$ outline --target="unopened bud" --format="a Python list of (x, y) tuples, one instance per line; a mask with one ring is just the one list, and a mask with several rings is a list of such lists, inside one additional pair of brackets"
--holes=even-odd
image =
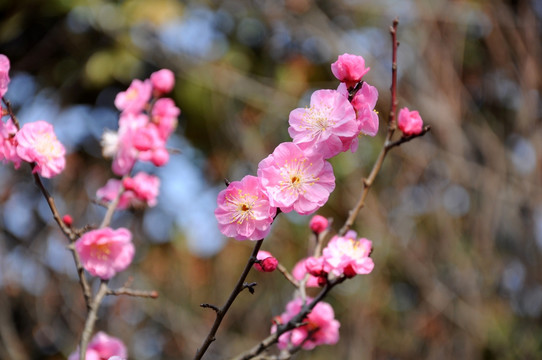
[(159, 148), (155, 150), (154, 149), (151, 160), (154, 165), (157, 166), (161, 166), (165, 164), (169, 161), (169, 154), (167, 150), (163, 148)]
[(278, 260), (274, 257), (273, 257), (271, 253), (263, 250), (260, 250), (256, 256), (257, 260), (258, 261), (254, 263), (254, 268), (259, 271), (264, 272), (271, 272), (275, 270), (277, 268), (278, 264)]
[(135, 185), (135, 184), (134, 180), (130, 177), (127, 177), (122, 180), (122, 184), (125, 190), (133, 190)]
[(356, 272), (352, 266), (350, 264), (344, 268), (343, 273), (346, 276), (344, 277), (350, 278), (354, 277), (357, 273)]
[(71, 216), (67, 214), (63, 216), (62, 221), (67, 225), (65, 226), (71, 227), (73, 222), (73, 220)]
[(327, 229), (329, 223), (327, 219), (327, 218), (324, 217), (320, 215), (314, 215), (310, 221), (309, 226), (312, 231), (316, 234), (320, 234), (322, 232), (326, 229)]
[(325, 286), (327, 283), (327, 277), (325, 276), (321, 276), (317, 278), (318, 285), (321, 287)]

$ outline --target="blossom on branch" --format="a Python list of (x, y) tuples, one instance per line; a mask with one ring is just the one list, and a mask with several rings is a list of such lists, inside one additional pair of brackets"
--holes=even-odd
[(10, 62), (8, 57), (2, 54), (0, 54), (0, 97), (3, 97), (7, 91), (10, 80), (9, 76)]
[(118, 272), (125, 270), (131, 264), (135, 251), (134, 245), (131, 240), (133, 236), (128, 229), (120, 228), (116, 230), (108, 227), (90, 231), (82, 235), (75, 243), (75, 248), (79, 255), (84, 268), (93, 276), (97, 276), (105, 280), (112, 278)]
[(329, 223), (328, 219), (320, 215), (316, 215), (311, 218), (309, 225), (310, 229), (316, 234), (319, 234), (328, 228), (329, 224)]
[[(334, 312), (332, 306), (324, 302), (318, 302), (312, 310), (302, 321), (305, 324), (279, 336), (278, 343), (279, 349), (286, 349), (288, 345), (299, 346), (306, 350), (310, 350), (319, 345), (325, 344), (330, 345), (337, 344), (339, 337), (339, 330), (340, 324), (334, 317)], [(302, 309), (303, 302), (301, 298), (296, 298), (287, 304), (285, 312), (275, 319), (278, 324), (285, 324), (298, 314)], [(277, 332), (277, 324), (274, 324), (271, 329), (271, 333)], [(313, 300), (307, 296), (306, 305)]]
[(350, 102), (342, 94), (335, 90), (318, 90), (312, 94), (309, 108), (299, 108), (292, 111), (289, 116), (289, 122), (290, 126), (288, 130), (293, 142), (308, 153), (310, 152), (319, 153), (323, 158), (328, 159), (342, 152), (344, 147), (343, 143), (350, 143), (359, 133), (356, 121), (356, 114)]
[(97, 199), (107, 203), (113, 201), (117, 196), (121, 188), (123, 184), (124, 190), (120, 196), (117, 208), (120, 209), (125, 209), (131, 206), (138, 207), (145, 205), (152, 207), (157, 204), (157, 197), (159, 193), (160, 180), (158, 177), (143, 172), (139, 172), (133, 177), (127, 177), (122, 180), (114, 179), (109, 179), (105, 186), (97, 190), (96, 195)]
[(272, 255), (270, 252), (264, 250), (260, 250), (257, 254), (256, 258), (257, 258), (258, 262), (254, 263), (253, 267), (258, 271), (263, 272), (272, 272), (277, 268), (278, 264), (278, 260), (274, 257)]
[(420, 116), (418, 111), (411, 111), (405, 107), (400, 110), (398, 118), (398, 128), (406, 135), (416, 135), (421, 133), (423, 129), (423, 121)]
[(22, 160), (17, 153), (16, 148), (17, 143), (15, 139), (15, 135), (17, 132), (17, 128), (13, 122), (11, 118), (9, 118), (6, 123), (0, 120), (0, 161), (5, 162), (12, 162), (17, 170), (18, 169)]
[(331, 64), (331, 68), (332, 72), (336, 78), (340, 81), (345, 83), (348, 88), (355, 86), (361, 80), (365, 74), (369, 72), (370, 68), (365, 68), (365, 61), (363, 57), (346, 53), (339, 56), (337, 61)]
[(272, 206), (257, 177), (248, 175), (240, 181), (231, 182), (226, 189), (221, 191), (218, 195), (217, 200), (218, 207), (215, 210), (215, 216), (218, 222), (219, 229), (225, 236), (232, 237), (238, 240), (260, 240), (267, 236), (269, 232), (276, 213), (276, 207)]
[(300, 147), (293, 143), (287, 142), (277, 146), (273, 153), (259, 163), (258, 168), (258, 175), (265, 190), (269, 197), (270, 204), (279, 208), (284, 212), (295, 211), (302, 215), (307, 215), (313, 213), (326, 203), (330, 194), (335, 189), (335, 180), (332, 167), (330, 163), (317, 154), (306, 154)]
[(141, 112), (149, 101), (151, 97), (152, 89), (152, 83), (148, 80), (143, 81), (136, 79), (134, 79), (129, 87), (126, 91), (118, 93), (116, 97), (114, 102), (116, 107), (121, 111), (128, 113), (136, 113)]
[(323, 250), (322, 256), (323, 260), (323, 268), (326, 272), (330, 272), (337, 276), (344, 275), (351, 278), (357, 274), (369, 274), (374, 269), (374, 263), (370, 256), (372, 249), (372, 242), (364, 238), (357, 239), (357, 235), (355, 231), (348, 231), (345, 236), (334, 236)]
[(62, 172), (65, 166), (65, 148), (58, 140), (56, 136), (52, 125), (44, 121), (40, 120), (35, 122), (25, 124), (15, 135), (15, 140), (17, 144), (16, 153), (22, 160), (36, 164), (32, 172), (37, 172), (44, 177), (49, 178), (57, 175)]
[[(100, 331), (92, 338), (88, 345), (86, 353), (85, 360), (98, 360), (109, 359), (113, 357), (118, 357), (122, 359), (127, 359), (127, 350), (125, 345), (120, 339), (110, 336), (105, 333)], [(68, 360), (79, 360), (79, 349), (78, 349), (69, 356)]]
[(306, 262), (309, 258), (305, 258), (301, 260), (294, 266), (294, 267), (292, 271), (292, 275), (296, 280), (301, 281), (306, 277), (304, 276), (308, 276), (307, 280), (305, 285), (308, 287), (320, 287), (318, 277), (312, 275), (307, 271)]

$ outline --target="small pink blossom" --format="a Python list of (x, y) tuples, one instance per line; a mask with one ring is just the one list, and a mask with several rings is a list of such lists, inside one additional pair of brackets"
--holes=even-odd
[(0, 161), (4, 162), (12, 162), (17, 170), (18, 169), (22, 160), (17, 153), (17, 143), (15, 137), (16, 132), (17, 134), (17, 128), (13, 122), (11, 118), (9, 118), (6, 123), (0, 120)]
[(44, 177), (49, 178), (57, 175), (62, 172), (65, 166), (65, 148), (57, 139), (52, 125), (42, 120), (26, 124), (16, 133), (15, 138), (17, 144), (16, 153), (21, 159), (31, 163), (35, 163), (34, 172), (37, 172)]
[(300, 260), (294, 267), (292, 271), (292, 275), (296, 280), (300, 281), (304, 279), (307, 274), (308, 278), (306, 284), (307, 287), (318, 287), (319, 285), (318, 281), (318, 277), (314, 276), (307, 272), (306, 263), (307, 258), (304, 259)]
[[(340, 324), (334, 317), (334, 312), (332, 306), (325, 302), (318, 302), (302, 322), (306, 324), (285, 333), (279, 336), (278, 343), (279, 349), (286, 349), (290, 344), (294, 346), (300, 346), (306, 350), (310, 350), (319, 345), (325, 344), (330, 345), (336, 344), (339, 339), (339, 330)], [(286, 311), (275, 320), (280, 324), (284, 324), (288, 322), (293, 318), (301, 311), (303, 303), (302, 298), (296, 298), (287, 304)], [(271, 329), (271, 333), (275, 333), (278, 325), (274, 324)], [(313, 299), (307, 298), (305, 303), (310, 303)]]
[(0, 54), (0, 97), (4, 96), (8, 89), (8, 85), (10, 81), (9, 74), (10, 66), (10, 62), (8, 57), (2, 54)]
[(115, 230), (108, 227), (90, 231), (82, 235), (75, 243), (75, 248), (79, 255), (84, 268), (93, 276), (97, 276), (105, 280), (112, 278), (118, 272), (125, 270), (130, 264), (136, 251), (131, 240), (132, 236), (129, 230), (122, 228)]
[(126, 91), (118, 93), (116, 97), (114, 102), (116, 107), (121, 111), (128, 113), (137, 113), (143, 110), (145, 106), (149, 101), (151, 97), (152, 89), (152, 83), (148, 80), (143, 81), (136, 79), (134, 79), (129, 87)]
[(128, 190), (133, 192), (137, 200), (144, 202), (151, 207), (155, 206), (157, 203), (157, 198), (159, 193), (160, 179), (156, 176), (148, 174), (144, 172), (138, 172), (131, 180), (130, 188)]
[(258, 175), (263, 187), (268, 195), (271, 206), (280, 207), (281, 211), (288, 212), (294, 210), (303, 216), (313, 213), (326, 203), (335, 186), (335, 180), (331, 164), (317, 154), (308, 155), (295, 144), (290, 142), (278, 145), (273, 153), (259, 163), (258, 168)]
[(218, 222), (219, 229), (225, 236), (232, 237), (238, 240), (260, 240), (267, 236), (269, 232), (276, 213), (276, 207), (271, 206), (267, 195), (265, 194), (258, 178), (253, 176), (247, 175), (240, 181), (235, 181), (230, 183), (227, 188), (219, 193), (217, 199), (218, 206), (215, 211), (215, 215)]
[(105, 186), (97, 190), (96, 196), (99, 200), (107, 203), (113, 201), (117, 196), (121, 188), (121, 183), (124, 187), (124, 190), (121, 195), (117, 207), (119, 209), (125, 209), (131, 206), (138, 207), (145, 205), (145, 204), (151, 207), (156, 205), (159, 192), (160, 179), (158, 177), (142, 172), (138, 172), (133, 178), (129, 177), (124, 178), (123, 181), (116, 179), (109, 179)]
[(179, 108), (175, 106), (175, 104), (173, 100), (169, 98), (159, 98), (155, 103), (152, 109), (152, 122), (157, 124), (158, 130), (160, 135), (163, 139), (167, 139), (175, 129), (177, 125), (177, 119), (181, 112)]
[(305, 261), (305, 266), (308, 273), (316, 277), (320, 277), (327, 276), (327, 272), (324, 269), (324, 258), (320, 257), (316, 258), (317, 257), (308, 257)]
[(173, 88), (175, 83), (175, 79), (174, 75), (172, 71), (168, 69), (162, 69), (158, 71), (151, 74), (150, 78), (153, 88), (160, 94), (165, 94), (170, 92)]
[(369, 274), (374, 269), (374, 263), (370, 256), (372, 249), (372, 242), (364, 238), (357, 239), (357, 234), (353, 231), (349, 231), (344, 237), (338, 236), (334, 236), (323, 251), (324, 267), (325, 271), (330, 272), (337, 276), (344, 275), (348, 277), (352, 277), (356, 274)]
[(272, 272), (277, 268), (278, 264), (278, 260), (274, 257), (273, 258), (272, 254), (264, 250), (260, 250), (257, 255), (256, 257), (259, 262), (255, 263), (253, 265), (255, 269), (261, 272)]
[(423, 121), (421, 117), (417, 111), (410, 111), (407, 107), (400, 109), (398, 120), (398, 128), (406, 135), (416, 135), (422, 132), (423, 128)]
[(310, 229), (316, 234), (319, 234), (325, 230), (326, 230), (329, 224), (329, 223), (328, 219), (320, 215), (316, 215), (311, 218), (309, 225)]
[(336, 78), (342, 82), (345, 82), (347, 87), (350, 88), (356, 85), (371, 68), (365, 68), (365, 61), (363, 57), (345, 53), (345, 54), (339, 56), (337, 61), (331, 64), (331, 68), (332, 72)]
[[(120, 339), (110, 336), (103, 332), (98, 332), (91, 340), (88, 345), (85, 358), (88, 360), (97, 360), (110, 359), (116, 357), (126, 359), (127, 357), (127, 350), (125, 345)], [(69, 356), (68, 360), (79, 360), (79, 349), (78, 349)]]
[[(105, 185), (97, 190), (96, 195), (97, 199), (103, 202), (108, 203), (114, 200), (117, 196), (121, 188), (122, 183), (121, 180), (115, 179), (109, 179)], [(120, 197), (117, 205), (117, 209), (121, 210), (126, 209), (131, 205), (132, 201), (135, 196), (133, 192), (129, 191), (124, 191)]]
[(312, 94), (309, 108), (299, 108), (294, 110), (290, 113), (289, 120), (290, 126), (288, 130), (293, 142), (306, 151), (317, 152), (326, 159), (334, 156), (343, 151), (343, 142), (350, 141), (358, 135), (358, 126), (356, 122), (356, 114), (350, 102), (342, 94), (335, 90), (318, 90)]

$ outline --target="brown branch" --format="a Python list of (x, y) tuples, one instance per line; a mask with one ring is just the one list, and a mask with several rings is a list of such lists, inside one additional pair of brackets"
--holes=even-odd
[(136, 297), (149, 298), (154, 298), (152, 299), (158, 298), (158, 292), (156, 291), (148, 291), (136, 290), (124, 287), (122, 287), (118, 289), (108, 289), (106, 295), (110, 295), (119, 296), (124, 295)]
[(277, 270), (291, 283), (297, 288), (299, 288), (300, 284), (299, 283), (293, 276), (283, 265), (279, 263), (277, 266)]
[(197, 351), (194, 360), (198, 360), (201, 359), (211, 344), (215, 339), (216, 333), (225, 315), (238, 295), (249, 285), (245, 283), (246, 278), (252, 267), (257, 260), (256, 256), (263, 242), (263, 239), (257, 241), (250, 257), (242, 273), (230, 295), (224, 305), (216, 311), (216, 318), (212, 327), (205, 339), (201, 347)]
[(83, 331), (81, 338), (79, 352), (79, 359), (86, 359), (86, 352), (88, 344), (94, 328), (95, 323), (97, 319), (97, 313), (100, 305), (103, 299), (107, 294), (109, 290), (106, 280), (102, 280), (98, 291), (95, 296), (90, 305), (90, 311), (88, 312)]

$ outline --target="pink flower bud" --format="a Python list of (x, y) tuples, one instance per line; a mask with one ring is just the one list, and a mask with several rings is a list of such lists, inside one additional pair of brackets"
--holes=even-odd
[(320, 234), (322, 232), (326, 229), (327, 229), (329, 223), (327, 219), (327, 218), (324, 217), (320, 215), (316, 215), (314, 216), (313, 216), (309, 223), (309, 226), (312, 231), (316, 234)]
[(169, 93), (173, 88), (175, 83), (175, 79), (174, 75), (172, 71), (168, 69), (163, 69), (153, 73), (150, 78), (152, 85), (155, 90), (161, 94)]
[(135, 185), (135, 182), (133, 178), (127, 177), (122, 180), (122, 183), (125, 190), (133, 190)]
[(312, 257), (310, 257), (306, 259), (305, 264), (306, 269), (308, 273), (314, 276), (318, 277), (326, 274), (323, 269), (324, 264), (324, 260), (322, 257), (318, 258)]
[(253, 265), (256, 270), (263, 272), (272, 272), (277, 268), (278, 264), (278, 260), (272, 256), (272, 254), (266, 251), (262, 250), (261, 249), (258, 253), (256, 259), (257, 257), (258, 262), (257, 262)]
[(72, 227), (71, 226), (73, 222), (73, 221), (72, 217), (68, 214), (67, 214), (63, 216), (62, 220), (68, 227)]
[(157, 166), (162, 166), (168, 162), (169, 160), (169, 154), (166, 148), (159, 148), (155, 150), (154, 149), (151, 160), (154, 165)]
[(406, 135), (415, 135), (421, 133), (423, 128), (423, 121), (421, 117), (417, 111), (409, 111), (409, 109), (405, 107), (405, 108), (401, 109), (399, 113), (398, 122), (398, 128)]
[(351, 278), (355, 276), (357, 274), (355, 270), (352, 266), (351, 263), (344, 268), (343, 273), (347, 278)]
[(348, 88), (352, 87), (361, 80), (366, 73), (371, 69), (369, 68), (365, 68), (365, 62), (363, 57), (345, 53), (345, 54), (339, 56), (337, 61), (331, 64), (331, 68), (332, 72), (336, 78), (342, 82), (345, 82)]

